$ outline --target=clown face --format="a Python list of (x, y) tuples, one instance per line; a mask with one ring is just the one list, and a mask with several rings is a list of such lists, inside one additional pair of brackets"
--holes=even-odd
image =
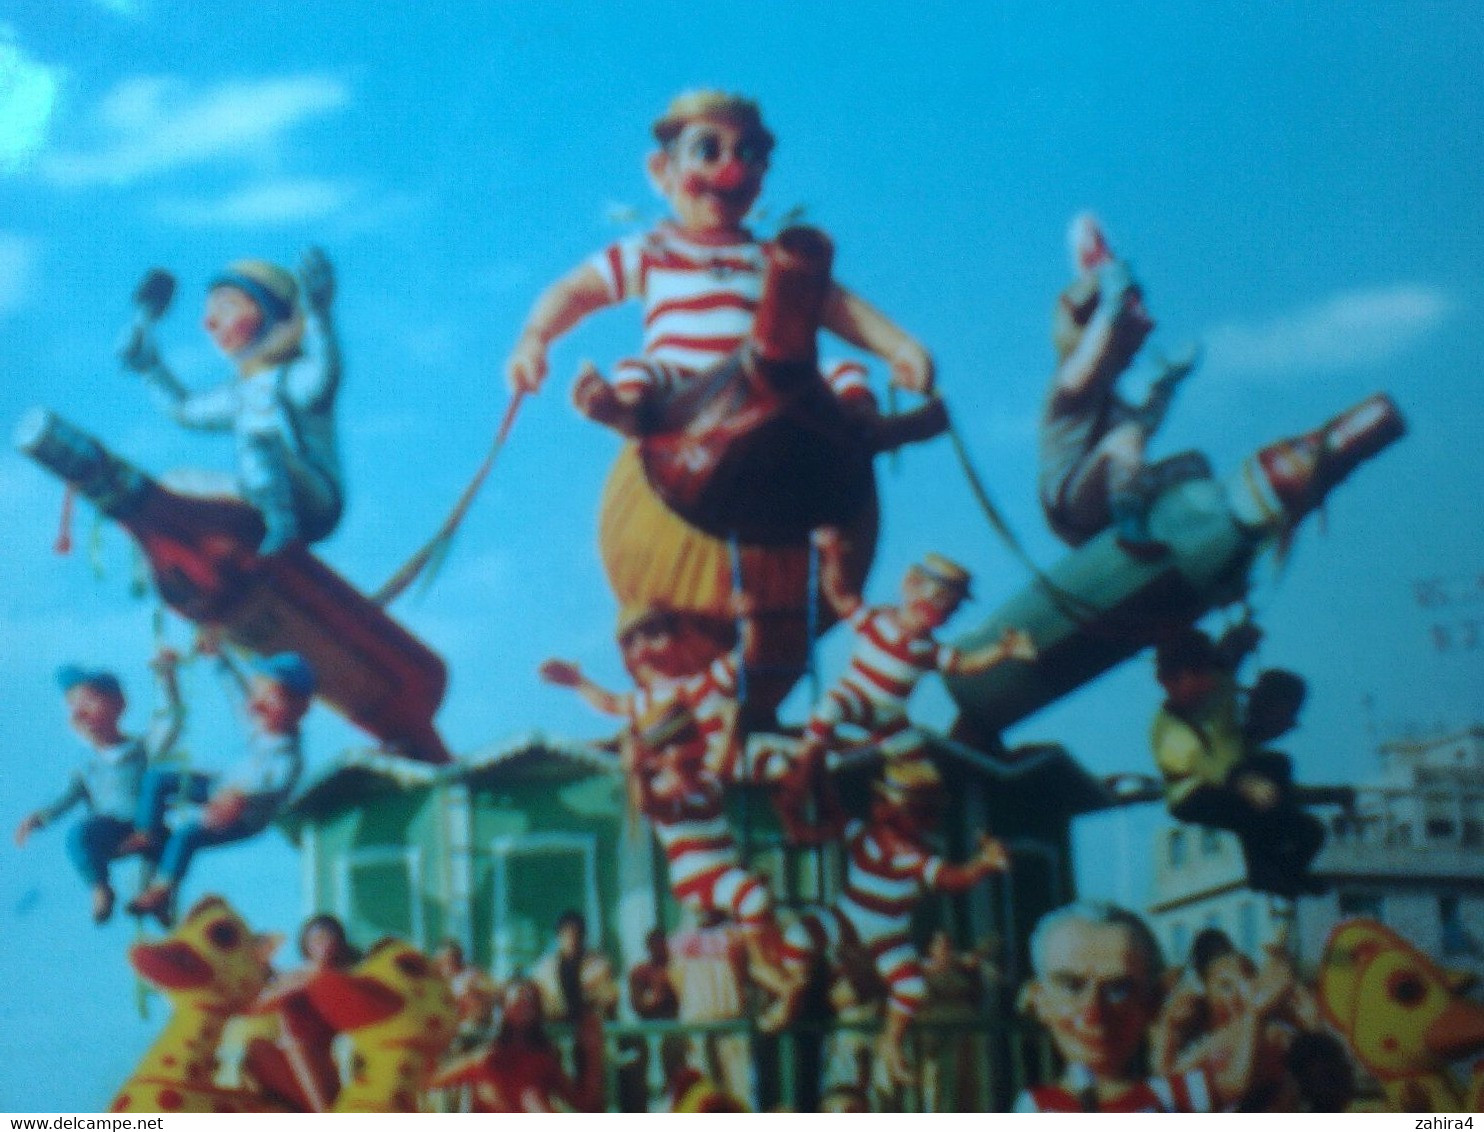
[(637, 685), (646, 686), (658, 680), (672, 678), (681, 674), (676, 669), (676, 637), (674, 621), (669, 615), (657, 613), (643, 619), (623, 633), (619, 643), (624, 666)]
[(672, 143), (651, 157), (648, 170), (673, 210), (680, 229), (685, 235), (701, 239), (729, 238), (738, 235), (743, 221), (759, 195), (768, 165), (765, 147), (749, 132), (727, 117), (701, 117), (687, 124)]
[(263, 328), (264, 316), (258, 304), (244, 292), (235, 287), (222, 286), (211, 289), (207, 298), (203, 325), (218, 348), (229, 357), (237, 357), (255, 342)]

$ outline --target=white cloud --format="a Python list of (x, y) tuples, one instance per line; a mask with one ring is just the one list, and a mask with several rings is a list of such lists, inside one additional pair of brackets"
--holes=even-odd
[(296, 222), (320, 220), (339, 211), (357, 195), (357, 189), (346, 182), (312, 179), (278, 179), (247, 186), (220, 198), (168, 198), (158, 202), (157, 212), (164, 219), (192, 227), (250, 227), (291, 224)]
[(21, 307), (28, 291), (36, 255), (34, 241), (8, 233), (0, 232), (0, 318)]
[(276, 146), (293, 128), (343, 107), (349, 100), (349, 91), (342, 82), (325, 76), (303, 76), (224, 83), (198, 90), (179, 80), (157, 77), (130, 78), (114, 86), (99, 106), (98, 117), (105, 140), (94, 149), (49, 155), (40, 165), (45, 176), (59, 186), (128, 185), (176, 169), (253, 156), (271, 157)]
[(1395, 357), (1441, 325), (1452, 312), (1455, 304), (1440, 290), (1425, 285), (1401, 284), (1390, 287), (1344, 292), (1294, 312), (1262, 322), (1228, 322), (1211, 329), (1205, 336), (1206, 368), (1265, 376), (1283, 375), (1299, 371), (1334, 371), (1384, 362)]
[(49, 67), (27, 56), (14, 41), (14, 33), (8, 28), (0, 24), (0, 174), (15, 173), (27, 167), (44, 147), (57, 98), (62, 72), (60, 68)]

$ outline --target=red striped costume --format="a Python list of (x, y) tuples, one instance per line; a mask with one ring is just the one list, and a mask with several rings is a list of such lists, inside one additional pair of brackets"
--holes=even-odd
[(801, 966), (814, 954), (829, 954), (845, 940), (854, 940), (870, 954), (878, 974), (888, 986), (890, 1008), (912, 1016), (922, 1004), (926, 989), (919, 956), (910, 938), (911, 913), (924, 895), (934, 889), (944, 862), (921, 843), (879, 826), (856, 822), (846, 829), (846, 876), (841, 895), (832, 907), (802, 914), (785, 932), (783, 951), (785, 962)]
[[(673, 391), (696, 374), (726, 359), (742, 346), (750, 332), (762, 290), (765, 262), (762, 244), (750, 239), (728, 244), (702, 244), (681, 235), (672, 225), (664, 224), (652, 231), (611, 244), (589, 261), (604, 280), (613, 304), (637, 298), (644, 306), (643, 355), (620, 360), (614, 371), (614, 387), (620, 392)], [(870, 396), (862, 364), (845, 361), (825, 368), (825, 378), (839, 397)]]
[(649, 789), (660, 798), (645, 809), (666, 856), (672, 893), (679, 902), (695, 910), (719, 912), (746, 926), (767, 922), (772, 913), (771, 895), (764, 881), (742, 869), (724, 806), (724, 792), (717, 776), (703, 772), (682, 784), (670, 771), (661, 771), (652, 778)]
[[(1137, 1082), (1114, 1101), (1097, 1104), (1091, 1091), (1093, 1083), (1090, 1074), (1080, 1065), (1068, 1070), (1069, 1084), (1051, 1084), (1032, 1087), (1020, 1095), (1014, 1111), (1024, 1113), (1204, 1113), (1214, 1111), (1209, 1083), (1203, 1070), (1195, 1070), (1178, 1077), (1159, 1077)], [(1086, 1085), (1080, 1089), (1075, 1087), (1079, 1077), (1086, 1077)]]
[(716, 659), (703, 673), (675, 680), (664, 680), (636, 687), (628, 699), (630, 724), (636, 734), (641, 731), (646, 721), (656, 718), (672, 705), (681, 704), (689, 710), (706, 744), (706, 766), (726, 779), (731, 777), (734, 763), (732, 713), (738, 690), (736, 655), (730, 653)]
[(865, 730), (887, 758), (919, 757), (923, 747), (907, 716), (907, 702), (918, 681), (928, 672), (947, 670), (960, 661), (960, 651), (938, 643), (929, 633), (911, 634), (903, 628), (893, 607), (861, 607), (848, 620), (855, 633), (854, 649), (847, 670), (821, 698), (807, 724), (807, 736), (829, 746), (839, 725), (849, 723)]

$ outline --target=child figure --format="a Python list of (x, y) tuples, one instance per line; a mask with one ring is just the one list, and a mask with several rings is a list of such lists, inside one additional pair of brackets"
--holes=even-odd
[[(579, 409), (592, 418), (632, 433), (642, 407), (660, 393), (671, 392), (735, 353), (750, 337), (767, 266), (764, 246), (743, 225), (760, 193), (775, 140), (754, 102), (736, 95), (703, 89), (678, 96), (652, 129), (660, 147), (646, 161), (650, 178), (672, 208), (674, 217), (649, 233), (613, 243), (551, 286), (536, 302), (505, 368), (514, 391), (535, 392), (546, 377), (548, 346), (596, 310), (634, 298), (644, 303), (644, 345), (642, 355), (619, 362), (611, 385), (588, 366), (575, 392)], [(828, 284), (819, 322), (849, 343), (889, 362), (894, 383), (914, 393), (931, 393), (934, 373), (932, 359), (921, 345), (873, 307), (837, 284)], [(874, 418), (876, 403), (855, 369), (834, 368), (830, 378), (838, 397)]]
[(631, 607), (621, 610), (616, 633), (623, 664), (635, 683), (632, 692), (613, 692), (589, 679), (575, 662), (553, 659), (545, 662), (538, 671), (545, 682), (574, 689), (595, 711), (627, 719), (630, 735), (637, 735), (645, 719), (652, 719), (672, 705), (680, 704), (690, 711), (706, 743), (708, 770), (728, 778), (736, 758), (735, 725), (738, 684), (736, 652), (726, 652), (704, 664), (707, 655), (681, 639), (674, 617), (666, 610), (647, 607)]
[(163, 648), (152, 663), (165, 700), (149, 733), (141, 737), (129, 736), (118, 728), (126, 703), (122, 686), (114, 673), (66, 666), (56, 675), (64, 696), (71, 725), (91, 750), (91, 757), (75, 772), (66, 791), (55, 802), (25, 817), (15, 832), (16, 845), (23, 846), (32, 834), (55, 820), (81, 802), (89, 813), (68, 832), (67, 855), (92, 890), (92, 920), (100, 925), (110, 919), (116, 897), (109, 878), (109, 862), (128, 853), (123, 846), (133, 828), (142, 779), (150, 763), (166, 755), (177, 741), (184, 718), (176, 680), (177, 655)]
[(939, 644), (933, 636), (969, 594), (970, 575), (962, 566), (932, 552), (905, 574), (900, 605), (868, 607), (845, 580), (843, 540), (838, 531), (826, 527), (814, 535), (820, 551), (820, 588), (840, 619), (849, 623), (856, 636), (849, 668), (822, 696), (806, 724), (804, 746), (798, 759), (801, 770), (817, 765), (834, 741), (836, 729), (843, 723), (863, 728), (888, 760), (924, 759), (921, 739), (911, 728), (906, 709), (910, 695), (923, 675), (934, 670), (947, 674), (977, 674), (1008, 660), (1034, 661), (1038, 655), (1034, 643), (1023, 630), (1008, 628), (997, 643), (969, 652)]
[(782, 967), (776, 958), (782, 938), (766, 881), (742, 867), (725, 810), (725, 779), (706, 765), (707, 746), (692, 714), (677, 703), (646, 723), (638, 736), (638, 757), (635, 772), (642, 813), (649, 819), (666, 857), (671, 891), (678, 902), (701, 915), (720, 913), (744, 928), (750, 969), (755, 982), (778, 998), (782, 1012), (790, 1013), (804, 985), (802, 974)]
[(1166, 549), (1151, 539), (1145, 521), (1150, 504), (1167, 485), (1207, 470), (1198, 457), (1178, 458), (1150, 468), (1145, 462), (1145, 446), (1163, 421), (1177, 389), (1194, 368), (1198, 357), (1194, 350), (1176, 361), (1163, 363), (1143, 405), (1131, 405), (1118, 396), (1115, 385), (1155, 324), (1143, 306), (1142, 293), (1123, 263), (1115, 259), (1094, 217), (1084, 213), (1074, 218), (1068, 237), (1078, 278), (1059, 297), (1052, 336), (1059, 360), (1043, 411), (1040, 429), (1040, 497), (1052, 530), (1070, 545), (1078, 547), (1112, 524), (1124, 549), (1137, 556), (1156, 557)]
[[(959, 866), (945, 861), (931, 850), (924, 838), (938, 827), (944, 799), (942, 780), (933, 764), (925, 758), (908, 762), (887, 761), (882, 777), (874, 786), (869, 819), (847, 826), (845, 841), (846, 875), (839, 900), (821, 914), (810, 912), (790, 925), (784, 940), (784, 966), (798, 977), (815, 955), (840, 955), (842, 947), (864, 948), (888, 991), (887, 1021), (878, 1055), (889, 1077), (899, 1084), (910, 1085), (915, 1079), (903, 1044), (907, 1029), (927, 994), (921, 960), (911, 940), (911, 915), (918, 902), (929, 892), (963, 893), (990, 875), (1007, 871), (1010, 861), (1002, 843), (982, 835), (975, 856)], [(765, 1029), (779, 1030), (791, 1020), (782, 1004), (763, 1021)]]
[(190, 393), (164, 364), (146, 323), (137, 327), (119, 356), (124, 366), (144, 376), (165, 412), (186, 428), (235, 433), (237, 455), (236, 492), (261, 513), (267, 531), (258, 553), (272, 555), (292, 543), (312, 543), (327, 537), (337, 526), (343, 509), (343, 492), (335, 432), (334, 407), (341, 374), (341, 357), (331, 317), (336, 279), (325, 253), (310, 247), (299, 267), (303, 290), (289, 271), (258, 259), (233, 263), (210, 284), (203, 325), (216, 345), (237, 366), (238, 379), (204, 393)]
[[(135, 819), (135, 830), (126, 844), (143, 850), (161, 846), (159, 876), (127, 906), (130, 914), (155, 916), (165, 927), (172, 924), (174, 897), (197, 851), (242, 840), (264, 831), (287, 800), (302, 771), (299, 725), (311, 702), (317, 681), (308, 663), (296, 653), (282, 653), (256, 662), (247, 689), (247, 708), (252, 720), (247, 756), (227, 772), (217, 775), (156, 770), (145, 775)], [(184, 819), (170, 831), (164, 822), (172, 800), (205, 804), (201, 816)]]

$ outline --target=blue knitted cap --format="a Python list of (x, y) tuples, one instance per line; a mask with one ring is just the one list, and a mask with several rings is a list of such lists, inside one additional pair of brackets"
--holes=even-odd
[(302, 696), (313, 695), (317, 687), (317, 679), (313, 669), (299, 653), (285, 652), (258, 660), (251, 668), (255, 673), (279, 683), (290, 692)]
[(56, 671), (56, 680), (64, 694), (79, 686), (91, 688), (102, 693), (123, 699), (123, 690), (119, 680), (114, 674), (105, 670), (89, 670), (76, 665), (64, 665)]

